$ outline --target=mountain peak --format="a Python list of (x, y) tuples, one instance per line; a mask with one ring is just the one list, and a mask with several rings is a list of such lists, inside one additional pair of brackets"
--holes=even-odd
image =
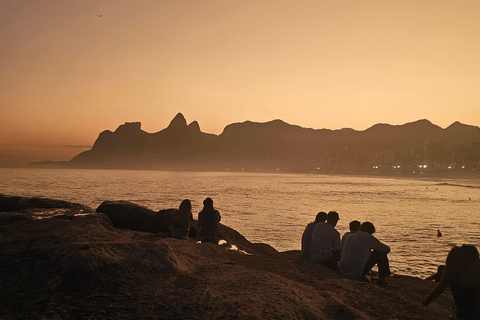
[(119, 133), (121, 134), (133, 132), (137, 132), (141, 131), (141, 122), (125, 122), (124, 124), (119, 126), (115, 131), (115, 133)]
[(182, 113), (178, 113), (173, 119), (170, 123), (167, 129), (178, 129), (187, 127), (187, 123), (185, 118)]
[(188, 129), (192, 132), (201, 132), (199, 125), (197, 121), (195, 121), (191, 122), (188, 126)]

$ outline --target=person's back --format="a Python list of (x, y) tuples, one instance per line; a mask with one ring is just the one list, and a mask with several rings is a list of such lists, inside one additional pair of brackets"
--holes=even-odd
[(214, 234), (214, 232), (218, 227), (218, 223), (220, 220), (220, 215), (218, 211), (216, 210), (204, 210), (199, 213), (198, 221), (200, 229), (200, 234), (203, 235), (209, 236)]
[(190, 221), (192, 220), (192, 213), (190, 212), (183, 211), (179, 210), (175, 210), (173, 214), (172, 226), (181, 229), (189, 229), (190, 225)]
[(193, 221), (193, 216), (191, 210), (191, 203), (189, 199), (184, 199), (180, 205), (179, 209), (174, 211), (172, 219), (171, 233), (172, 237), (180, 239), (187, 239), (188, 237), (191, 222)]
[[(368, 262), (372, 257), (372, 253), (377, 252), (382, 253), (382, 256), (387, 254), (390, 250), (389, 246), (382, 243), (372, 235), (375, 231), (373, 224), (367, 222), (362, 225), (362, 229), (350, 235), (346, 240), (343, 248), (342, 255), (339, 266), (341, 273), (355, 279), (360, 279), (366, 272), (366, 267), (369, 271), (373, 265), (369, 267)], [(386, 268), (385, 273), (381, 275), (381, 279), (390, 274), (389, 268)], [(370, 226), (374, 229), (369, 231), (368, 232)]]
[(338, 221), (338, 213), (334, 212), (329, 212), (326, 223), (318, 223), (315, 227), (312, 238), (310, 249), (310, 261), (327, 265), (331, 267), (335, 266), (340, 257), (341, 244), (340, 243), (340, 235), (335, 228)]
[(350, 276), (354, 278), (360, 279), (365, 265), (370, 257), (371, 249), (382, 249), (385, 251), (389, 251), (389, 247), (383, 244), (372, 235), (364, 231), (357, 231), (349, 236), (344, 245), (339, 267), (342, 274)]
[(301, 249), (303, 258), (308, 259), (310, 258), (310, 248), (312, 240), (313, 233), (316, 225), (319, 223), (324, 223), (326, 219), (327, 215), (325, 212), (319, 212), (316, 217), (315, 221), (312, 222), (308, 224), (307, 225), (302, 235)]
[(204, 207), (202, 211), (198, 215), (198, 225), (200, 229), (200, 235), (207, 237), (205, 240), (210, 240), (210, 238), (214, 241), (217, 236), (219, 235), (218, 224), (221, 220), (220, 212), (213, 208), (213, 200), (210, 198), (206, 198), (204, 201)]

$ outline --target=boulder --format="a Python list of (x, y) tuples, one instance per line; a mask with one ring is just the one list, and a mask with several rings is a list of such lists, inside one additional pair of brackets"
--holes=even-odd
[(59, 208), (80, 210), (86, 212), (94, 212), (91, 208), (78, 203), (69, 202), (61, 200), (57, 200), (48, 198), (34, 197), (8, 196), (0, 194), (0, 212), (24, 211), (30, 209), (50, 209)]
[(104, 201), (96, 210), (97, 213), (103, 213), (109, 217), (114, 227), (139, 231), (155, 233), (162, 232), (169, 232), (172, 222), (173, 213), (176, 209), (170, 209), (160, 210), (158, 213), (147, 208), (128, 201)]

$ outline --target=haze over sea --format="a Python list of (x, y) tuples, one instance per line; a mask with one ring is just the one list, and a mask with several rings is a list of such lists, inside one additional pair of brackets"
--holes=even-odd
[[(227, 172), (184, 172), (128, 170), (16, 169), (2, 169), (0, 171), (0, 192), (7, 195), (40, 196), (82, 203), (95, 208), (104, 200), (128, 200), (155, 210), (178, 207), (181, 201), (187, 198), (192, 201), (195, 220), (205, 197), (211, 197), (222, 216), (222, 223), (237, 230), (252, 242), (265, 242), (280, 251), (300, 249), (300, 239), (306, 224), (312, 221), (318, 211), (338, 211), (340, 218), (337, 228), (342, 236), (348, 229), (348, 224), (351, 220), (370, 221), (376, 226), (375, 236), (390, 246), (392, 250), (389, 256), (394, 273), (425, 277), (435, 272), (437, 265), (445, 263), (446, 255), (453, 245), (470, 244), (480, 247), (480, 179), (423, 179), (302, 174)], [(437, 228), (444, 235), (437, 238)]]

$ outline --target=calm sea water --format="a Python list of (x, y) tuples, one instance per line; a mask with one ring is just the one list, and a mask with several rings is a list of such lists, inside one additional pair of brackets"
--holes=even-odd
[[(201, 210), (203, 198), (212, 197), (216, 208), (221, 212), (223, 223), (237, 230), (251, 241), (268, 243), (280, 251), (300, 249), (300, 239), (306, 224), (312, 221), (318, 211), (336, 210), (341, 217), (337, 227), (341, 234), (347, 231), (350, 220), (371, 221), (377, 228), (376, 237), (390, 246), (392, 250), (389, 256), (393, 270), (397, 273), (424, 277), (434, 272), (437, 265), (444, 263), (446, 255), (453, 245), (470, 244), (480, 247), (480, 180), (418, 180), (403, 178), (386, 178), (295, 174), (223, 173), (103, 170), (19, 169), (0, 169), (0, 193), (9, 195), (40, 196), (77, 202), (96, 208), (103, 200), (128, 200), (155, 210), (177, 207), (183, 199), (191, 199), (195, 216)], [(443, 237), (437, 237), (437, 229), (441, 230)]]

